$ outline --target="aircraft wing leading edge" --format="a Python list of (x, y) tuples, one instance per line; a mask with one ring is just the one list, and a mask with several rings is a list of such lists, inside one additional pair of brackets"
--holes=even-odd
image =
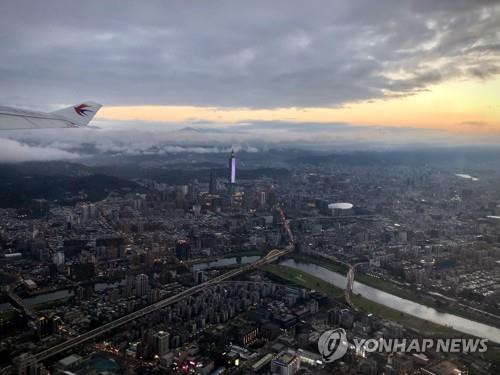
[(0, 107), (0, 130), (32, 129), (51, 128), (73, 128), (86, 126), (93, 118), (103, 105), (89, 101), (80, 104), (49, 113), (38, 112), (6, 107)]

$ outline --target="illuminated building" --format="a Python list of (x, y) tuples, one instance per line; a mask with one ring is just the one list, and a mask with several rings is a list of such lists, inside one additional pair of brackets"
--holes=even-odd
[(258, 327), (254, 327), (250, 326), (249, 327), (241, 328), (239, 333), (240, 339), (241, 344), (246, 345), (244, 346), (249, 345), (253, 343), (257, 340), (259, 331)]
[(234, 184), (236, 180), (236, 159), (234, 154), (234, 150), (232, 148), (229, 160), (229, 182), (230, 184)]
[(271, 361), (271, 370), (272, 374), (288, 375), (292, 375), (298, 373), (300, 366), (300, 358), (296, 355), (285, 352), (281, 352)]

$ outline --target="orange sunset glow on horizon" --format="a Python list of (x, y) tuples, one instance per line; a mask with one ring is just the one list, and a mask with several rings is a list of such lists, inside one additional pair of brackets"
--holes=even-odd
[(484, 82), (471, 80), (448, 81), (409, 96), (379, 99), (347, 103), (339, 107), (271, 108), (241, 108), (190, 106), (149, 105), (104, 107), (99, 115), (101, 119), (150, 121), (161, 122), (177, 122), (202, 121), (231, 124), (232, 123), (250, 121), (276, 121), (328, 123), (343, 122), (355, 125), (368, 125), (394, 127), (412, 127), (443, 130), (452, 132), (476, 134), (500, 133), (500, 78)]

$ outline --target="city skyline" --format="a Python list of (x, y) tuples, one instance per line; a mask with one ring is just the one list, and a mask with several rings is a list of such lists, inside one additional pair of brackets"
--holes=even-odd
[(3, 3), (0, 12), (0, 343), (0, 373), (16, 375), (176, 375), (329, 375), (499, 375), (500, 365), (500, 2), (491, 0), (323, 0), (307, 1), (89, 0), (82, 2), (17, 0)]

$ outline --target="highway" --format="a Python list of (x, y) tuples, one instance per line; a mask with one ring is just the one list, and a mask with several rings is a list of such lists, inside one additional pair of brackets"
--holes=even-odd
[[(101, 335), (139, 318), (177, 302), (187, 297), (195, 294), (215, 284), (220, 283), (241, 274), (257, 268), (274, 261), (293, 250), (294, 244), (293, 235), (282, 210), (278, 209), (283, 224), (290, 241), (289, 245), (283, 250), (276, 249), (272, 250), (265, 256), (255, 262), (234, 270), (228, 272), (195, 286), (185, 290), (179, 294), (167, 298), (136, 311), (119, 318), (112, 322), (103, 325), (97, 328), (65, 341), (50, 348), (32, 355), (32, 363), (40, 362), (80, 345)], [(0, 373), (11, 370), (12, 366), (0, 370)]]
[(292, 219), (295, 221), (304, 221), (315, 220), (336, 221), (355, 220), (373, 220), (377, 218), (377, 215), (369, 214), (365, 214), (367, 215), (351, 215), (329, 216), (309, 216), (297, 218)]

